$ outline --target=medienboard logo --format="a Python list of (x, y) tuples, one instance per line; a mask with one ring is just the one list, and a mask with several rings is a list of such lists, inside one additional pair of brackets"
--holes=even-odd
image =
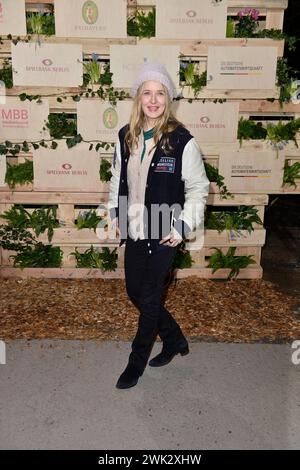
[(5, 365), (6, 363), (6, 345), (4, 341), (2, 340), (0, 340), (0, 364)]

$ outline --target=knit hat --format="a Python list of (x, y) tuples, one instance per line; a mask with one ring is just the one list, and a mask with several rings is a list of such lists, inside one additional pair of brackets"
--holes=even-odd
[(173, 100), (176, 91), (173, 82), (164, 65), (158, 62), (146, 62), (141, 68), (131, 90), (132, 97), (136, 96), (138, 88), (143, 82), (151, 80), (158, 81), (164, 85), (167, 89), (171, 100)]

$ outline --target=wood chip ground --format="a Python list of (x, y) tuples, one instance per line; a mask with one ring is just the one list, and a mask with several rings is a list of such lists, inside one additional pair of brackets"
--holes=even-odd
[[(128, 298), (123, 279), (101, 279), (83, 280), (47, 279), (1, 279), (0, 280), (0, 339), (42, 339), (119, 340), (131, 341), (135, 336), (139, 313)], [(264, 280), (245, 280), (219, 281), (203, 279), (192, 276), (171, 283), (167, 289), (165, 305), (175, 318), (190, 341), (245, 342), (272, 342), (283, 343), (300, 338), (300, 314), (295, 314), (293, 309), (298, 300), (279, 291), (276, 285)]]

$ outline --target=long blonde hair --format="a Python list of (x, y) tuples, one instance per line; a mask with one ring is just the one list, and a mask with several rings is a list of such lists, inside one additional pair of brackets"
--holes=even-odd
[[(176, 119), (171, 110), (171, 101), (166, 87), (162, 84), (166, 97), (166, 105), (163, 114), (158, 118), (154, 128), (154, 133), (153, 137), (154, 141), (154, 146), (155, 148), (161, 139), (161, 144), (166, 154), (170, 153), (173, 150), (170, 144), (168, 134), (176, 129), (180, 125), (185, 127), (181, 122)], [(143, 129), (145, 117), (141, 104), (140, 98), (143, 91), (145, 82), (144, 82), (138, 89), (134, 100), (130, 118), (128, 131), (126, 132), (124, 142), (124, 147), (127, 147), (132, 154), (134, 150), (138, 145), (139, 136)]]

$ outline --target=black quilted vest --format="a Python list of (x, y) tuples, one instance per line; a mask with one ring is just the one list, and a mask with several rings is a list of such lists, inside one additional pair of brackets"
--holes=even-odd
[[(151, 244), (151, 204), (166, 204), (170, 207), (174, 204), (180, 205), (180, 210), (176, 209), (173, 215), (176, 219), (183, 207), (184, 201), (184, 182), (181, 178), (182, 170), (182, 155), (185, 146), (193, 136), (190, 133), (184, 126), (179, 126), (169, 135), (170, 143), (174, 150), (166, 155), (159, 142), (154, 152), (149, 168), (145, 191), (145, 204), (148, 213), (144, 220), (144, 226), (145, 236)], [(130, 153), (126, 145), (126, 152), (124, 148), (124, 141), (126, 132), (128, 128), (128, 124), (120, 129), (119, 135), (121, 154), (121, 168), (118, 197), (118, 205), (117, 212), (119, 219), (119, 226), (121, 233), (121, 239), (119, 247), (125, 242), (128, 235), (128, 225), (127, 208), (123, 201), (128, 201), (127, 167)], [(161, 220), (158, 221), (160, 239), (169, 233), (171, 226), (171, 209), (170, 212), (170, 224), (165, 231)], [(121, 204), (120, 196), (123, 196)]]

